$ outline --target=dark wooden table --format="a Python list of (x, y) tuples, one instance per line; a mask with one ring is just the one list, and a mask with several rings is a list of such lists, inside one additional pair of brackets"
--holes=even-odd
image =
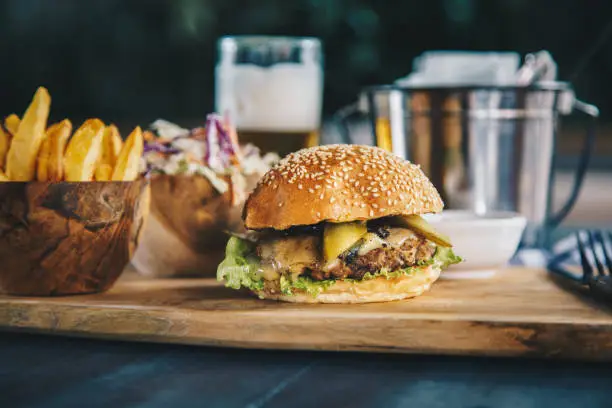
[(489, 359), (462, 357), (286, 352), (271, 352), (112, 342), (19, 334), (0, 333), (0, 407), (7, 407), (214, 407), (470, 407), (612, 407), (612, 365), (591, 363), (514, 359)]

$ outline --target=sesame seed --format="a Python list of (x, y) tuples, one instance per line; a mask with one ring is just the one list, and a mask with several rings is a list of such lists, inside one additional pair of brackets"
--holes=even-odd
[(330, 197), (330, 204), (335, 202), (336, 198), (335, 200), (335, 197), (331, 196), (333, 197)]
[(371, 209), (369, 212), (369, 216), (371, 217), (374, 216), (374, 211)]
[(308, 192), (313, 194), (314, 192), (314, 191), (311, 187), (310, 189), (309, 187)]
[(378, 209), (378, 206), (375, 202), (374, 204), (373, 202), (372, 207), (376, 209), (377, 207)]
[(302, 190), (303, 189), (303, 185), (302, 184), (298, 184), (298, 189)]
[(278, 207), (282, 207), (283, 205), (282, 201), (281, 203), (280, 201), (278, 204)]

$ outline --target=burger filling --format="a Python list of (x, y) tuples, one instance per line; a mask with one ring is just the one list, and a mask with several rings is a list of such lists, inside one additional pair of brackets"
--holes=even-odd
[(305, 291), (314, 295), (339, 280), (359, 281), (381, 276), (392, 277), (401, 274), (414, 274), (426, 267), (437, 263), (441, 267), (461, 261), (453, 253), (448, 239), (435, 231), (419, 216), (389, 217), (381, 219), (337, 224), (323, 223), (314, 226), (296, 227), (283, 231), (259, 231), (249, 240), (232, 237), (229, 242), (225, 261), (219, 266), (218, 279), (226, 281), (226, 285), (235, 288), (246, 287), (253, 290), (271, 293), (280, 292), (291, 295), (295, 290)]
[(408, 229), (398, 228), (380, 227), (374, 232), (367, 233), (351, 247), (334, 259), (325, 261), (322, 250), (323, 239), (318, 235), (287, 237), (264, 240), (257, 245), (257, 254), (262, 261), (262, 269), (265, 278), (271, 280), (278, 278), (280, 274), (290, 274), (294, 276), (307, 276), (317, 281), (329, 279), (343, 279), (348, 278), (360, 280), (367, 273), (374, 273), (384, 268), (391, 271), (407, 267), (426, 263), (432, 258), (435, 251), (435, 245)]

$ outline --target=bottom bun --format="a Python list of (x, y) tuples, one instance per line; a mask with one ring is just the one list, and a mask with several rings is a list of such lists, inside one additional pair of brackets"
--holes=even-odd
[(260, 298), (297, 303), (361, 303), (384, 302), (399, 300), (419, 296), (430, 288), (432, 284), (439, 278), (441, 270), (437, 265), (423, 267), (417, 274), (405, 275), (395, 278), (380, 277), (361, 281), (337, 281), (331, 286), (316, 296), (301, 291), (295, 290), (293, 295), (287, 295), (262, 291), (256, 293)]

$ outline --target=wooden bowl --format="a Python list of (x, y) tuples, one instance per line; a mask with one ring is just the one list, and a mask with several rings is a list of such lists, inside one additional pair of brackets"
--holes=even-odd
[(15, 182), (0, 183), (0, 293), (27, 296), (52, 296), (94, 293), (106, 291), (113, 285), (129, 262), (136, 248), (147, 212), (148, 181), (130, 182), (87, 182), (65, 183)]
[[(222, 195), (212, 186), (208, 179), (202, 176), (182, 176), (156, 175), (151, 178), (151, 213), (144, 230), (140, 246), (132, 262), (138, 271), (145, 275), (159, 277), (184, 276), (214, 276), (218, 265), (224, 257), (224, 251), (228, 238), (227, 231), (241, 232), (245, 230), (241, 219), (242, 204), (231, 205), (231, 189)], [(247, 189), (255, 185), (257, 177), (252, 180), (247, 179)]]

